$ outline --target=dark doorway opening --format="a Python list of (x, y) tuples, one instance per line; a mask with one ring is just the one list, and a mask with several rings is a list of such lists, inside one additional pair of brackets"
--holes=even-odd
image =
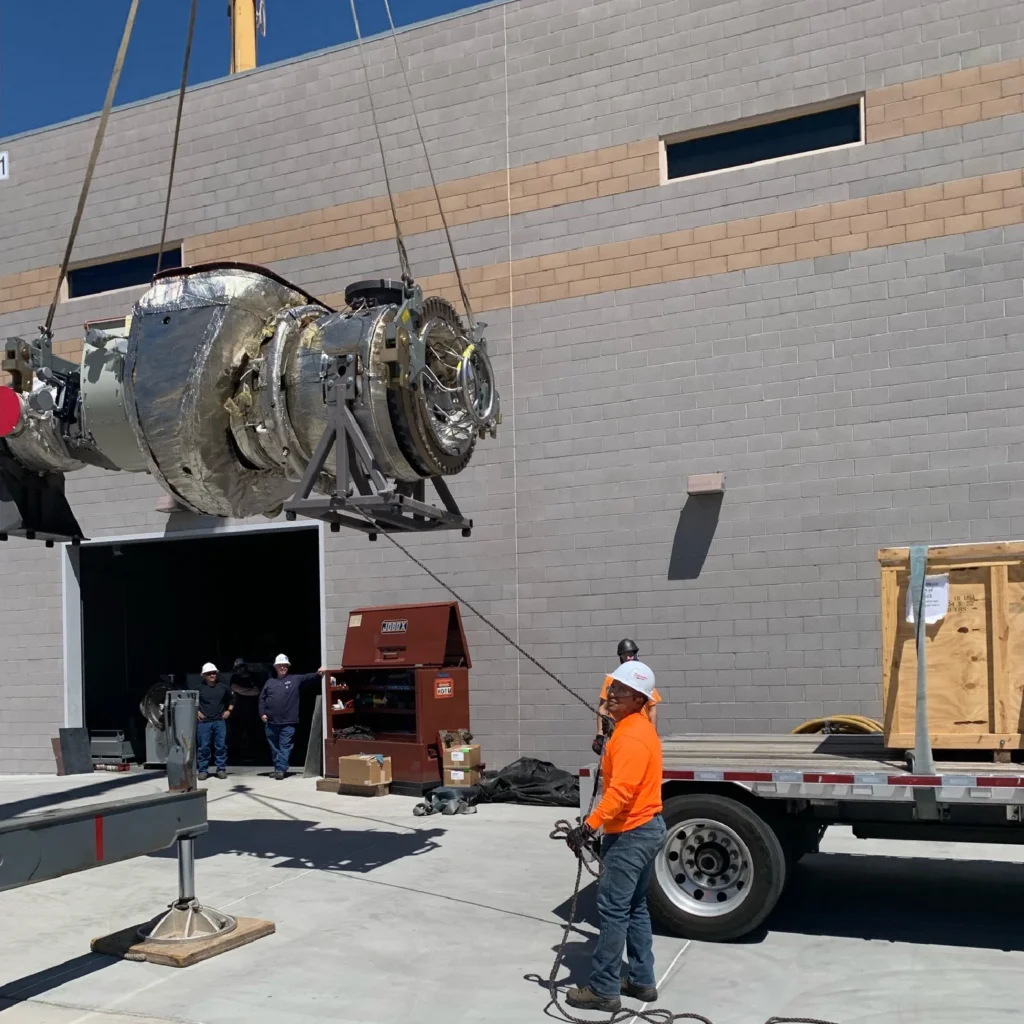
[[(231, 766), (270, 765), (270, 753), (258, 715), (258, 692), (277, 654), (286, 653), (296, 672), (312, 672), (319, 666), (321, 647), (319, 545), (317, 527), (199, 538), (83, 545), (80, 550), (85, 726), (90, 730), (123, 730), (141, 764), (145, 759), (145, 723), (138, 706), (149, 687), (163, 679), (192, 689), (201, 685), (200, 669), (205, 661), (214, 661), (225, 678), (236, 683), (235, 711), (228, 722), (228, 755)], [(312, 720), (317, 687), (304, 689), (292, 765), (302, 765), (311, 726), (320, 729)], [(239, 657), (250, 667), (247, 680), (231, 670)]]

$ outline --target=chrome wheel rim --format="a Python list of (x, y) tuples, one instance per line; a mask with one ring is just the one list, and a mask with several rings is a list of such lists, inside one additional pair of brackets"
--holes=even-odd
[(749, 896), (752, 878), (752, 858), (747, 845), (732, 828), (707, 818), (692, 818), (671, 827), (656, 860), (656, 876), (662, 890), (675, 906), (695, 917), (716, 918), (734, 912)]

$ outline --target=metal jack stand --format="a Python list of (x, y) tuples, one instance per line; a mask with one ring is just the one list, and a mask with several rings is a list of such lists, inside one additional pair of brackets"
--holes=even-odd
[[(137, 934), (144, 941), (164, 943), (180, 943), (226, 935), (237, 927), (237, 919), (201, 905), (195, 896), (195, 834), (177, 838), (178, 884), (178, 898), (156, 923), (139, 928)], [(167, 692), (164, 709), (166, 728), (170, 744), (167, 761), (169, 790), (191, 792), (196, 789), (196, 747), (198, 692), (191, 690), (176, 690)]]
[[(440, 476), (431, 480), (445, 508), (439, 508), (425, 501), (425, 481), (407, 485), (390, 486), (378, 467), (369, 444), (348, 404), (355, 396), (355, 368), (352, 355), (332, 361), (325, 385), (329, 422), (305, 470), (295, 496), (284, 505), (287, 520), (292, 521), (299, 515), (329, 522), (332, 532), (339, 532), (342, 526), (366, 532), (375, 541), (380, 530), (424, 531), (439, 529), (460, 529), (463, 536), (469, 536), (474, 522), (463, 516), (446, 482)], [(309, 498), (333, 447), (335, 458), (336, 493), (324, 499)]]
[[(910, 579), (909, 584), (914, 617), (917, 663), (915, 726), (915, 749), (912, 755), (908, 753), (908, 767), (915, 775), (928, 777), (936, 775), (928, 725), (927, 698), (925, 596), (928, 545), (915, 545), (910, 547)], [(934, 787), (915, 788), (915, 812), (919, 820), (937, 821), (942, 817)]]
[(235, 918), (201, 905), (195, 895), (194, 862), (194, 837), (179, 839), (177, 843), (179, 898), (154, 925), (140, 928), (137, 935), (145, 941), (167, 943), (178, 943), (228, 934), (238, 926)]

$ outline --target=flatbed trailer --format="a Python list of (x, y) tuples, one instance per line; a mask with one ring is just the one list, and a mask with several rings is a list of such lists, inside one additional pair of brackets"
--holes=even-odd
[[(726, 941), (749, 933), (763, 923), (774, 908), (797, 861), (815, 851), (829, 824), (849, 825), (857, 838), (953, 842), (1024, 844), (1024, 764), (993, 762), (991, 750), (936, 760), (932, 774), (912, 774), (904, 753), (885, 750), (881, 735), (750, 735), (686, 735), (663, 739), (664, 772), (663, 793), (667, 838), (657, 857), (648, 902), (654, 917), (677, 935), (709, 941)], [(596, 764), (580, 770), (581, 809), (585, 812), (590, 803)]]

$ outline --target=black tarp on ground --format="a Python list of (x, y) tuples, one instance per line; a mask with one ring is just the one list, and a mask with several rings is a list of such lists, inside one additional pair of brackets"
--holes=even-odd
[(513, 802), (522, 804), (569, 807), (579, 807), (579, 782), (577, 777), (549, 763), (532, 758), (523, 757), (497, 772), (485, 772), (480, 783), (466, 789), (464, 798), (470, 803)]

